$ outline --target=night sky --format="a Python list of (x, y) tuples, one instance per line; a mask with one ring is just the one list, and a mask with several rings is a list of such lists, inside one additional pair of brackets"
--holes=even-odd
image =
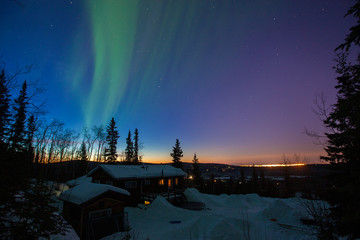
[(342, 0), (237, 0), (161, 0), (47, 1), (22, 0), (23, 7), (12, 1), (0, 0), (0, 60), (8, 72), (14, 71), (16, 66), (35, 65), (34, 70), (25, 77), (46, 82), (49, 118), (63, 121), (67, 127), (79, 129), (86, 125), (102, 124), (108, 125), (112, 116), (116, 120), (120, 134), (119, 151), (125, 148), (125, 140), (128, 130), (138, 128), (143, 146), (144, 161), (169, 162), (172, 147), (178, 137), (184, 152), (184, 161), (190, 161), (195, 151), (200, 162), (239, 163), (280, 163), (284, 154), (289, 156), (296, 153), (313, 161), (317, 160), (322, 151), (322, 147), (314, 144), (312, 139), (303, 134), (305, 127), (311, 130), (322, 131), (322, 124), (313, 112), (315, 94), (324, 92), (330, 103), (334, 103), (335, 95), (334, 50), (343, 40), (354, 20), (350, 17), (344, 18), (346, 11), (355, 2)]

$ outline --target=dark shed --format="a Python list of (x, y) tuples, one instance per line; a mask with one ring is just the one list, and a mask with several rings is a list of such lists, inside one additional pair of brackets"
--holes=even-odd
[(127, 217), (124, 211), (124, 207), (130, 196), (129, 192), (123, 189), (105, 184), (87, 183), (83, 183), (63, 192), (59, 197), (64, 202), (63, 209), (63, 216), (73, 227), (81, 239), (98, 239), (116, 232), (125, 231), (127, 230)]

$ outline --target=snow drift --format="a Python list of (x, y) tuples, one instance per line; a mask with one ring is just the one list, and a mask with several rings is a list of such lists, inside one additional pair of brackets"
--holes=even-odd
[[(200, 201), (206, 204), (206, 210), (199, 211), (195, 211), (183, 209), (173, 206), (162, 197), (157, 197), (148, 208), (143, 209), (135, 208), (127, 208), (130, 224), (134, 234), (140, 239), (148, 239), (152, 240), (161, 239), (172, 239), (176, 240), (185, 239), (205, 239), (209, 240), (222, 239), (266, 239), (307, 240), (316, 239), (312, 231), (300, 222), (300, 217), (307, 217), (307, 213), (303, 209), (297, 198), (282, 199), (274, 198), (265, 198), (261, 197), (256, 194), (240, 195), (228, 195), (224, 194), (219, 196), (199, 193), (197, 189), (187, 189), (184, 193), (189, 201)], [(121, 235), (115, 234), (104, 238), (108, 240), (118, 239)]]

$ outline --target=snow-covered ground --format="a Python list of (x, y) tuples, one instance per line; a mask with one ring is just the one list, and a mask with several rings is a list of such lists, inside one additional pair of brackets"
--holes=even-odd
[[(212, 195), (199, 193), (196, 189), (186, 189), (185, 194), (189, 201), (200, 201), (206, 204), (207, 209), (200, 211), (195, 211), (179, 208), (172, 205), (163, 198), (159, 196), (148, 207), (143, 209), (137, 208), (126, 208), (132, 230), (132, 234), (136, 235), (138, 240), (147, 239), (153, 240), (160, 239), (170, 239), (174, 240), (179, 239), (189, 239), (193, 240), (200, 239), (219, 239), (224, 240), (229, 239), (242, 239), (261, 240), (266, 239), (287, 240), (316, 239), (311, 230), (301, 223), (300, 218), (308, 216), (298, 198), (283, 199), (259, 197), (257, 194), (237, 195)], [(116, 233), (103, 239), (110, 240), (121, 239), (122, 233)]]

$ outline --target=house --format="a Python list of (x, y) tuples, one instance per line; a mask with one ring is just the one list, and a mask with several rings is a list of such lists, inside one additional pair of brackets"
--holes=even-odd
[(61, 193), (59, 197), (63, 202), (63, 216), (66, 221), (71, 224), (81, 239), (86, 239), (95, 240), (114, 233), (127, 230), (127, 216), (124, 211), (124, 207), (130, 196), (128, 191), (110, 185), (91, 183), (82, 183)]
[(125, 189), (131, 194), (131, 206), (146, 201), (152, 201), (157, 195), (161, 195), (165, 197), (170, 201), (178, 199), (182, 197), (183, 189), (183, 183), (185, 175), (185, 172), (178, 168), (173, 167), (169, 165), (106, 165), (104, 164), (97, 167), (88, 173), (87, 176), (92, 178), (92, 182), (111, 185)]

